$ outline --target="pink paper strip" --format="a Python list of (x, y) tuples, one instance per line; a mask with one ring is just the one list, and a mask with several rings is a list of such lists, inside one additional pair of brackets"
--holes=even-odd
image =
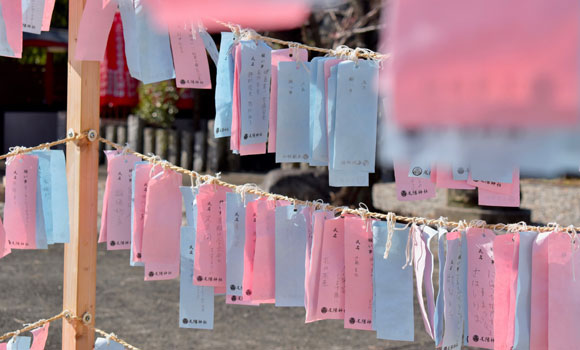
[(182, 218), (182, 206), (181, 195), (179, 187), (182, 183), (181, 174), (175, 172), (165, 168), (164, 171), (151, 179), (148, 184), (143, 231), (142, 254), (142, 259), (145, 264), (145, 280), (164, 280), (173, 279), (179, 276), (180, 250), (180, 230)]
[(494, 312), (493, 316), (494, 332), (494, 348), (498, 350), (511, 350), (514, 344), (515, 320), (515, 315), (518, 269), (519, 245), (519, 234), (511, 233), (497, 236), (494, 241), (493, 246), (495, 272), (494, 291)]
[(308, 62), (308, 52), (304, 49), (283, 49), (279, 50), (273, 50), (271, 53), (271, 79), (270, 102), (269, 122), (268, 145), (268, 153), (276, 153), (277, 114), (277, 92), (278, 80), (277, 76), (278, 70), (278, 63), (283, 62), (299, 61)]
[(53, 12), (56, 0), (45, 0), (45, 5), (43, 13), (42, 30), (43, 31), (49, 31)]
[(457, 189), (475, 189), (475, 186), (470, 185), (464, 180), (454, 180), (451, 167), (447, 165), (439, 165), (431, 172), (431, 179), (436, 179), (436, 187), (440, 188)]
[(580, 343), (580, 334), (575, 327), (580, 321), (580, 301), (578, 297), (580, 293), (580, 240), (567, 233), (554, 233), (549, 237), (548, 258), (549, 281), (548, 286), (548, 341), (549, 349), (576, 349)]
[[(101, 215), (100, 232), (98, 240), (98, 243), (103, 243), (107, 242), (107, 226), (108, 208), (110, 188), (113, 181), (113, 177), (106, 176), (108, 177), (105, 183), (105, 188), (103, 198), (103, 203)], [(107, 163), (111, 161), (115, 156), (120, 153), (116, 150), (106, 150), (104, 151), (107, 161)]]
[(75, 52), (75, 60), (98, 61), (102, 61), (104, 57), (105, 51), (107, 45), (109, 34), (117, 8), (117, 1), (110, 2), (103, 8), (103, 0), (87, 0), (84, 9), (78, 31), (77, 44)]
[(176, 76), (176, 84), (178, 88), (211, 89), (211, 81), (208, 61), (205, 46), (197, 28), (191, 24), (183, 24), (171, 26), (169, 31)]
[(48, 323), (43, 326), (33, 330), (31, 332), (33, 335), (33, 341), (31, 345), (30, 350), (44, 350), (45, 348), (46, 342), (47, 340), (50, 323)]
[(1, 258), (11, 253), (11, 249), (7, 241), (7, 237), (5, 231), (4, 226), (1, 220), (0, 221), (0, 258)]
[(274, 301), (275, 295), (275, 215), (276, 201), (271, 200), (257, 202), (256, 211), (256, 233), (253, 278), (252, 286), (253, 286), (252, 300), (263, 302), (268, 301)]
[(319, 293), (322, 252), (322, 248), (325, 222), (335, 217), (333, 213), (325, 211), (314, 211), (312, 221), (313, 229), (310, 265), (306, 271), (305, 296), (307, 302), (305, 303), (306, 313), (306, 318), (305, 322), (307, 323), (323, 319), (323, 315), (318, 306), (318, 297)]
[(339, 217), (324, 222), (324, 229), (321, 256), (321, 263), (317, 306), (321, 314), (321, 319), (344, 319), (345, 297), (344, 242), (344, 218)]
[[(515, 182), (509, 183), (505, 183), (490, 181), (485, 181), (473, 180), (469, 172), (467, 183), (470, 185), (475, 186), (479, 189), (484, 190), (490, 192), (501, 194), (509, 194), (513, 192), (513, 187), (515, 184)], [(518, 185), (519, 183), (519, 168), (514, 169), (512, 179), (518, 179)]]
[(530, 333), (530, 350), (543, 350), (548, 349), (548, 290), (549, 286), (548, 269), (548, 254), (550, 241), (549, 237), (550, 233), (539, 233), (533, 245), (532, 252), (532, 268), (531, 291)]
[(409, 170), (409, 163), (397, 161), (394, 165), (395, 178), (397, 195), (398, 200), (402, 201), (421, 200), (435, 197), (436, 193), (435, 188), (435, 184), (432, 183), (430, 179), (418, 178), (412, 178), (408, 176)]
[(241, 127), (240, 118), (241, 120), (240, 101), (240, 95), (239, 90), (240, 88), (239, 77), (241, 66), (241, 53), (240, 44), (236, 44), (231, 47), (233, 51), (234, 65), (234, 80), (232, 94), (232, 122), (231, 127), (230, 150), (235, 151), (239, 151), (240, 147)]
[(345, 235), (345, 309), (344, 328), (366, 330), (372, 330), (373, 278), (373, 253), (372, 220), (363, 219), (355, 217), (348, 217), (344, 219)]
[(478, 228), (468, 228), (467, 233), (468, 269), (467, 276), (468, 308), (469, 344), (472, 346), (489, 349), (494, 349), (494, 327), (493, 323), (494, 307), (494, 286), (495, 274), (493, 244), (495, 237), (494, 231)]
[(136, 164), (135, 173), (135, 177), (133, 185), (135, 190), (134, 196), (133, 209), (132, 239), (133, 245), (133, 262), (142, 262), (142, 249), (143, 231), (146, 201), (148, 183), (151, 177), (153, 177), (162, 171), (164, 169), (159, 166), (155, 167), (152, 172), (153, 164)]
[(109, 158), (107, 167), (108, 173), (106, 187), (107, 205), (105, 226), (107, 246), (107, 250), (119, 250), (130, 249), (131, 243), (131, 207), (132, 185), (132, 173), (136, 163), (141, 159), (131, 154), (117, 154)]
[(11, 157), (6, 168), (6, 179), (4, 221), (8, 245), (12, 249), (36, 249), (36, 204), (38, 160), (37, 156), (25, 154)]
[(519, 170), (516, 175), (514, 171), (514, 176), (511, 184), (501, 184), (504, 185), (511, 185), (511, 192), (507, 194), (501, 194), (494, 192), (489, 191), (482, 188), (478, 188), (478, 204), (484, 206), (492, 206), (515, 207), (520, 207), (520, 191)]
[(7, 41), (14, 54), (12, 56), (7, 53), (0, 52), (2, 56), (18, 58), (22, 58), (23, 36), (22, 0), (0, 0), (4, 20), (6, 28)]
[(255, 252), (256, 234), (256, 229), (257, 207), (259, 202), (267, 199), (264, 198), (260, 198), (248, 203), (246, 207), (245, 228), (244, 264), (244, 272), (242, 286), (244, 293), (244, 297), (250, 300), (253, 292), (253, 276)]
[(225, 228), (223, 225), (223, 217), (226, 213), (222, 211), (222, 203), (225, 203), (226, 195), (230, 190), (222, 186), (218, 186), (213, 184), (206, 184), (199, 187), (199, 192), (196, 198), (197, 202), (197, 226), (194, 268), (194, 279), (193, 284), (202, 286), (225, 287), (226, 279), (226, 259)]

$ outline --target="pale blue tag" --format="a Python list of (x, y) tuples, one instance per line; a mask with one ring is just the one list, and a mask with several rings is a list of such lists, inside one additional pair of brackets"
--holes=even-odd
[(49, 240), (52, 245), (52, 213), (51, 190), (50, 155), (49, 151), (33, 151), (32, 154), (38, 157), (37, 185), (36, 198), (36, 249), (47, 249)]
[(97, 338), (95, 342), (94, 350), (123, 350), (125, 349), (123, 345), (112, 340), (108, 340), (105, 338)]
[(436, 299), (434, 319), (435, 342), (436, 346), (440, 345), (443, 339), (444, 319), (444, 294), (445, 282), (444, 275), (446, 259), (446, 236), (447, 230), (443, 228), (439, 228), (438, 231), (438, 274), (439, 274), (438, 278), (439, 282), (438, 287), (438, 293)]
[(470, 171), (468, 166), (461, 164), (454, 164), (452, 168), (452, 175), (454, 180), (457, 181), (464, 181), (468, 180), (469, 172)]
[(217, 64), (215, 99), (215, 105), (216, 113), (214, 127), (215, 127), (214, 134), (216, 138), (226, 137), (231, 136), (232, 112), (234, 77), (235, 60), (234, 62), (232, 45), (234, 44), (234, 34), (230, 32), (221, 32), (221, 38), (219, 56)]
[(513, 179), (514, 166), (505, 166), (500, 164), (496, 164), (489, 162), (476, 162), (471, 165), (471, 176), (473, 180), (482, 181), (489, 181), (505, 183), (512, 183)]
[(241, 66), (239, 79), (240, 83), (241, 145), (247, 145), (267, 142), (268, 132), (270, 93), (271, 65), (271, 48), (263, 42), (249, 41), (243, 41), (241, 44)]
[(410, 163), (410, 164), (408, 176), (410, 177), (421, 178), (430, 179), (431, 177), (431, 168), (428, 162), (422, 162), (414, 161)]
[[(387, 223), (383, 221), (375, 221), (373, 225), (374, 264), (373, 277), (375, 285), (375, 318), (373, 322), (376, 326), (377, 338), (382, 339), (406, 341), (414, 341), (413, 288), (413, 267), (402, 268), (406, 262), (405, 253), (409, 230), (394, 230), (392, 237), (392, 243), (388, 258), (384, 259), (385, 248), (387, 239)], [(404, 226), (396, 224), (397, 229)]]
[(515, 323), (514, 343), (513, 350), (525, 350), (530, 348), (530, 329), (531, 319), (530, 315), (531, 305), (531, 288), (532, 266), (532, 254), (533, 242), (536, 240), (537, 232), (520, 232), (518, 270), (516, 300)]
[(378, 109), (378, 66), (374, 61), (366, 60), (359, 60), (358, 62), (348, 61), (341, 62), (337, 66), (337, 81), (335, 121), (335, 135), (333, 159), (333, 168), (338, 170), (363, 171), (369, 173), (374, 173), (375, 169), (376, 141)]
[(337, 84), (337, 65), (330, 68), (331, 73), (328, 80), (328, 122), (327, 126), (328, 134), (328, 141), (329, 157), (330, 161), (328, 169), (329, 173), (329, 185), (335, 187), (362, 186), (368, 186), (368, 172), (350, 169), (348, 170), (339, 170), (334, 168), (335, 138), (336, 138), (335, 131)]
[(6, 56), (10, 57), (14, 56), (14, 53), (8, 42), (6, 28), (6, 26), (2, 12), (2, 5), (0, 2), (0, 56)]
[(207, 52), (216, 66), (217, 66), (219, 58), (219, 55), (217, 47), (215, 43), (215, 42), (211, 36), (204, 28), (199, 28), (198, 32), (202, 39)]
[(310, 116), (310, 144), (311, 150), (310, 154), (311, 158), (310, 165), (315, 166), (328, 166), (328, 134), (327, 129), (325, 84), (324, 65), (324, 61), (332, 58), (313, 58), (311, 66), (311, 89), (314, 95), (311, 99)]
[(277, 118), (276, 155), (276, 163), (291, 162), (306, 162), (310, 161), (309, 134), (305, 131), (309, 130), (310, 121), (309, 117), (310, 77), (308, 69), (311, 63), (305, 62), (282, 62), (278, 63)]
[(25, 336), (18, 336), (10, 339), (10, 340), (7, 344), (7, 350), (29, 350), (31, 345), (31, 337)]
[(439, 288), (444, 288), (444, 310), (445, 330), (442, 342), (442, 348), (447, 349), (461, 349), (465, 314), (463, 309), (467, 306), (463, 303), (466, 298), (464, 285), (465, 277), (463, 274), (467, 263), (467, 256), (462, 253), (462, 243), (465, 239), (464, 236), (461, 240), (458, 238), (447, 241), (447, 253), (443, 270), (439, 272), (444, 275), (445, 284)]
[(214, 317), (214, 287), (197, 286), (193, 284), (193, 268), (195, 256), (195, 241), (196, 231), (195, 227), (187, 226), (181, 228), (181, 240), (180, 244), (181, 248), (180, 291), (179, 320), (180, 328), (207, 329), (213, 329)]
[(181, 186), (180, 189), (182, 196), (184, 204), (186, 217), (187, 226), (191, 226), (196, 227), (197, 208), (195, 205), (195, 199), (198, 192), (198, 188), (193, 188), (189, 186)]
[(141, 80), (141, 73), (139, 51), (139, 43), (137, 29), (137, 22), (133, 0), (117, 0), (122, 21), (125, 53), (127, 64), (130, 74), (133, 78)]
[(463, 311), (464, 331), (463, 333), (464, 345), (468, 345), (469, 340), (468, 327), (468, 299), (469, 297), (467, 293), (467, 278), (468, 268), (467, 270), (468, 258), (467, 260), (468, 255), (466, 231), (461, 231), (461, 255), (462, 257), (460, 267), (460, 273), (462, 277), (462, 290), (461, 294), (463, 301)]
[[(141, 161), (135, 163), (132, 173), (131, 188), (132, 186), (131, 195), (131, 232), (134, 233), (134, 214), (135, 210), (134, 206), (135, 202), (135, 180), (136, 172), (137, 168), (141, 165), (150, 163), (145, 161)], [(130, 256), (130, 266), (144, 266), (144, 262), (137, 262), (133, 260), (134, 252), (133, 254), (134, 248), (134, 241), (135, 240), (131, 239)]]
[(305, 259), (307, 234), (306, 219), (302, 213), (302, 207), (291, 205), (278, 207), (275, 210), (275, 285), (275, 300), (276, 306), (287, 307), (304, 307), (305, 285)]
[(52, 219), (52, 230), (51, 234), (52, 238), (48, 242), (57, 243), (69, 243), (70, 239), (70, 231), (68, 197), (66, 169), (65, 156), (63, 150), (50, 150), (51, 160), (50, 158), (51, 176), (51, 197), (52, 205), (51, 209)]

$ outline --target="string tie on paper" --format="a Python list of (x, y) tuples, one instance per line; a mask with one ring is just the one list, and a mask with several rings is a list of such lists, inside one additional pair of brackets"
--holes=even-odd
[(406, 260), (405, 265), (401, 268), (404, 269), (409, 266), (413, 265), (413, 238), (414, 232), (417, 228), (417, 224), (413, 222), (410, 230), (409, 230), (406, 247), (405, 252)]

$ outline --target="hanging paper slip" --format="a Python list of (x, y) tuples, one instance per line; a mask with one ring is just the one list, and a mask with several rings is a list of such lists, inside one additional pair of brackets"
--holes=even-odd
[(9, 57), (14, 55), (13, 51), (8, 41), (6, 24), (4, 18), (2, 10), (2, 1), (0, 1), (0, 56), (9, 56)]
[(451, 232), (447, 234), (447, 253), (445, 261), (444, 276), (444, 311), (445, 329), (442, 344), (442, 348), (447, 349), (460, 349), (463, 343), (464, 321), (464, 302), (467, 298), (466, 291), (464, 288), (464, 272), (467, 266), (467, 256), (462, 253), (462, 237), (460, 232)]
[(309, 151), (309, 134), (305, 132), (309, 127), (309, 83), (310, 79), (308, 69), (310, 63), (286, 62), (280, 62), (278, 66), (277, 87), (277, 98), (272, 99), (272, 101), (277, 100), (277, 114), (270, 115), (271, 122), (277, 123), (277, 127), (271, 127), (271, 133), (280, 130), (280, 134), (276, 136), (271, 136), (269, 142), (275, 142), (277, 146), (268, 149), (271, 152), (276, 152), (276, 162), (308, 162), (310, 158)]
[(98, 61), (102, 61), (104, 57), (110, 31), (114, 18), (117, 7), (116, 1), (111, 1), (105, 7), (102, 0), (87, 0), (81, 19), (78, 30), (78, 36), (76, 41), (75, 60)]
[(145, 264), (145, 280), (165, 280), (177, 278), (179, 274), (179, 238), (182, 214), (181, 207), (181, 197), (179, 189), (181, 182), (181, 174), (164, 168), (162, 173), (155, 175), (149, 182), (147, 188), (146, 202), (143, 229), (142, 254), (142, 260)]
[[(425, 328), (427, 333), (434, 339), (433, 323), (434, 303), (433, 299), (434, 295), (432, 279), (433, 257), (429, 248), (428, 241), (437, 233), (427, 225), (420, 228), (413, 224), (411, 231), (413, 239), (413, 263), (415, 272), (417, 297), (422, 315)], [(423, 296), (423, 285), (425, 288), (425, 293), (427, 304), (426, 308)]]
[(444, 298), (445, 282), (444, 275), (446, 260), (446, 250), (447, 244), (446, 237), (447, 231), (445, 228), (439, 227), (437, 231), (438, 247), (438, 292), (436, 298), (434, 320), (434, 329), (435, 345), (440, 346), (443, 340), (444, 320)]
[(513, 192), (513, 186), (516, 184), (512, 181), (517, 178), (519, 181), (519, 169), (516, 169), (511, 175), (509, 183), (505, 183), (486, 180), (474, 180), (470, 172), (470, 174), (467, 183), (471, 185), (476, 186), (480, 189), (485, 191), (490, 192), (501, 194), (509, 194)]
[(56, 0), (45, 0), (44, 3), (43, 17), (42, 22), (42, 26), (41, 30), (44, 31), (49, 31), (50, 29), (50, 25), (54, 8)]
[(39, 34), (41, 33), (43, 17), (44, 14), (45, 0), (22, 0), (23, 31), (28, 33)]
[(258, 202), (256, 209), (256, 232), (255, 251), (253, 267), (253, 280), (252, 285), (253, 287), (252, 300), (264, 302), (274, 302), (275, 294), (275, 217), (275, 211), (277, 206), (285, 204), (282, 201), (268, 200)]
[(496, 237), (493, 244), (494, 264), (495, 270), (494, 293), (494, 311), (493, 315), (494, 333), (494, 345), (495, 349), (504, 349), (511, 350), (514, 342), (514, 337), (516, 298), (518, 266), (519, 234), (507, 233)]
[(60, 150), (50, 150), (51, 195), (50, 196), (51, 200), (52, 228), (51, 235), (47, 235), (49, 243), (69, 243), (70, 237), (69, 217), (68, 196), (66, 170), (66, 166), (64, 152)]
[(209, 329), (213, 329), (214, 315), (214, 287), (198, 286), (193, 284), (193, 268), (196, 254), (195, 250), (196, 234), (196, 228), (189, 226), (181, 228), (181, 258), (180, 281), (180, 302), (179, 311), (180, 328)]
[(112, 340), (105, 338), (97, 338), (95, 342), (94, 350), (123, 350), (126, 348), (122, 345)]
[[(572, 327), (580, 321), (580, 302), (578, 298), (580, 291), (580, 242), (575, 233), (552, 233), (549, 238), (548, 259), (548, 341), (549, 349), (574, 349), (580, 342), (580, 334)], [(579, 277), (575, 277), (578, 272)]]
[(225, 203), (227, 190), (226, 188), (212, 184), (201, 185), (197, 197), (197, 219), (196, 248), (197, 256), (194, 267), (194, 284), (201, 286), (225, 287), (226, 277), (226, 242), (224, 222), (222, 216), (226, 216), (222, 211), (222, 203)]
[[(487, 161), (482, 160), (484, 159), (479, 159), (478, 161), (473, 163), (470, 168), (470, 174), (471, 178), (475, 181), (507, 183), (512, 183), (513, 174), (517, 171), (519, 177), (519, 169), (512, 166), (507, 166), (501, 163), (496, 165), (493, 160)], [(492, 154), (488, 157), (500, 157), (501, 155)]]
[(22, 5), (21, 0), (0, 0), (1, 9), (5, 26), (5, 32), (7, 43), (3, 41), (3, 34), (0, 38), (0, 55), (8, 57), (21, 58), (22, 56), (23, 37), (22, 30), (23, 26), (22, 9)]
[(11, 249), (9, 244), (7, 240), (7, 236), (4, 227), (4, 225), (0, 219), (0, 258), (1, 258), (11, 253)]
[(461, 266), (462, 278), (462, 295), (464, 295), (463, 302), (463, 319), (464, 323), (463, 328), (463, 345), (468, 346), (470, 341), (469, 332), (469, 306), (468, 283), (469, 282), (468, 275), (469, 271), (468, 248), (467, 231), (461, 231), (461, 255), (466, 258), (462, 261), (463, 265)]
[(243, 41), (241, 44), (241, 63), (239, 79), (240, 83), (240, 98), (241, 144), (244, 145), (263, 143), (267, 142), (269, 102), (269, 94), (271, 71), (271, 48), (263, 42)]
[(130, 219), (132, 190), (132, 173), (136, 163), (141, 160), (137, 156), (130, 154), (121, 154), (113, 153), (108, 159), (107, 170), (108, 172), (105, 190), (105, 196), (108, 201), (103, 200), (103, 206), (106, 206), (106, 220), (104, 221), (105, 227), (101, 229), (101, 233), (106, 232), (105, 237), (100, 237), (99, 241), (106, 240), (108, 250), (116, 250), (129, 249), (131, 242), (131, 223)]
[(405, 341), (414, 341), (413, 287), (413, 269), (409, 267), (403, 268), (406, 262), (405, 249), (410, 229), (402, 229), (403, 225), (396, 224), (397, 229), (393, 233), (388, 258), (384, 258), (385, 249), (388, 234), (387, 223), (383, 221), (375, 221), (373, 225), (374, 264), (373, 275), (375, 286), (375, 318), (373, 322), (377, 331), (377, 338), (382, 339)]
[(468, 296), (469, 340), (470, 346), (475, 346), (488, 349), (493, 349), (494, 345), (493, 323), (494, 311), (494, 284), (495, 274), (493, 244), (495, 236), (494, 232), (490, 230), (478, 228), (468, 228), (467, 233), (468, 261)]
[(519, 232), (520, 240), (518, 259), (518, 271), (517, 282), (516, 305), (515, 317), (514, 340), (513, 350), (519, 350), (530, 349), (530, 320), (532, 277), (532, 255), (533, 245), (538, 232)]
[(45, 348), (46, 342), (47, 340), (50, 323), (48, 323), (43, 326), (35, 329), (30, 332), (33, 334), (33, 339), (32, 344), (30, 348), (30, 350), (44, 350)]
[(4, 216), (4, 222), (8, 244), (11, 249), (36, 249), (36, 206), (38, 157), (34, 155), (17, 155), (8, 159), (6, 170), (6, 180)]
[(352, 329), (372, 330), (372, 311), (373, 289), (373, 250), (372, 221), (369, 219), (363, 219), (356, 217), (348, 217), (344, 219), (344, 224), (345, 272), (345, 308), (344, 327)]
[(6, 346), (7, 350), (30, 350), (31, 342), (31, 338), (27, 336), (17, 336), (10, 339)]
[(431, 175), (432, 170), (431, 165), (426, 162), (416, 161), (414, 161), (410, 164), (408, 176), (411, 177), (430, 179), (432, 178), (432, 173)]
[(339, 217), (324, 222), (323, 240), (322, 245), (319, 287), (317, 304), (321, 314), (321, 319), (344, 319), (345, 295), (344, 245), (344, 218)]
[(52, 224), (50, 192), (50, 155), (42, 151), (33, 151), (32, 154), (38, 157), (38, 162), (36, 194), (36, 244), (36, 249), (47, 249), (48, 245), (48, 234), (52, 235)]
[(261, 198), (248, 203), (246, 207), (245, 228), (244, 258), (243, 287), (243, 297), (249, 301), (251, 300), (253, 292), (253, 276), (256, 239), (256, 228), (257, 208), (258, 202), (265, 200), (265, 198)]
[(548, 255), (550, 239), (549, 240), (550, 233), (543, 232), (538, 234), (532, 248), (532, 270), (531, 291), (530, 326), (530, 350), (539, 350), (548, 348), (548, 322), (549, 314), (548, 310), (549, 296), (548, 259)]
[(452, 168), (452, 170), (453, 180), (460, 181), (464, 181), (468, 180), (470, 170), (467, 166), (463, 165), (454, 164)]
[(211, 36), (207, 31), (201, 22), (198, 27), (198, 32), (200, 35), (203, 41), (206, 50), (209, 55), (216, 66), (217, 66), (219, 58), (219, 53), (216, 45), (215, 42)]
[[(244, 250), (246, 234), (245, 233), (245, 227), (246, 207), (241, 194), (237, 193), (226, 193), (226, 200), (226, 279), (227, 295), (239, 296), (243, 296), (244, 257)], [(246, 202), (256, 199), (253, 195), (247, 194), (245, 196)]]
[(484, 206), (493, 206), (516, 207), (520, 207), (520, 190), (519, 171), (514, 172), (514, 176), (511, 184), (503, 184), (503, 187), (510, 188), (510, 192), (505, 194), (490, 191), (483, 188), (478, 188), (478, 204)]
[(207, 56), (203, 40), (196, 26), (189, 24), (184, 24), (170, 27), (170, 32), (169, 30), (172, 53), (175, 66), (176, 82), (176, 87), (181, 88), (211, 89), (211, 81)]
[(453, 176), (452, 169), (451, 167), (444, 165), (438, 165), (436, 170), (436, 187), (440, 188), (457, 189), (475, 189), (475, 186), (469, 185), (466, 180), (455, 180)]
[(215, 127), (214, 134), (216, 138), (231, 136), (232, 112), (232, 105), (234, 78), (234, 50), (232, 46), (234, 43), (234, 35), (230, 32), (222, 32), (221, 35), (220, 49), (217, 64), (215, 98), (215, 105), (216, 113), (214, 127)]
[(275, 300), (276, 306), (291, 307), (300, 307), (304, 306), (305, 294), (305, 267), (304, 263), (306, 251), (307, 230), (305, 217), (301, 212), (302, 208), (292, 205), (275, 207)]
[(310, 153), (311, 157), (310, 166), (328, 166), (328, 138), (326, 116), (326, 104), (327, 99), (325, 91), (326, 80), (324, 74), (324, 61), (331, 59), (323, 57), (316, 57), (311, 60), (310, 100), (310, 111), (309, 115), (310, 121)]
[(306, 317), (305, 322), (307, 323), (323, 319), (323, 314), (318, 302), (319, 298), (320, 281), (322, 262), (322, 248), (325, 222), (335, 217), (332, 212), (321, 210), (313, 212), (312, 226), (313, 234), (312, 241), (310, 265), (306, 273), (305, 291), (306, 305)]
[(347, 61), (338, 64), (337, 77), (334, 158), (334, 169), (363, 171), (373, 173), (375, 169), (376, 138), (378, 107), (378, 91), (377, 87), (378, 75), (378, 66), (374, 61), (361, 60), (357, 62)]
[[(272, 153), (276, 152), (277, 146), (277, 121), (279, 96), (278, 91), (278, 86), (279, 64), (282, 62), (290, 62), (294, 61), (303, 63), (308, 61), (308, 52), (304, 49), (295, 49), (291, 48), (289, 49), (273, 50), (271, 53), (271, 79), (270, 100), (269, 119), (268, 142), (268, 152)], [(300, 103), (307, 102), (303, 107), (301, 112), (309, 107), (308, 98), (301, 97)], [(306, 81), (307, 81), (306, 85), (309, 85), (310, 78), (307, 68), (304, 73), (296, 71), (302, 77), (305, 73), (307, 76)], [(308, 130), (308, 125), (301, 131), (304, 135), (304, 130)], [(307, 111), (305, 118), (309, 119), (308, 113)], [(293, 116), (304, 116), (301, 114), (297, 114)]]
[(405, 162), (395, 162), (394, 165), (397, 196), (398, 200), (404, 201), (419, 200), (431, 198), (435, 197), (435, 186), (429, 179), (415, 178), (411, 178), (408, 176), (409, 164)]

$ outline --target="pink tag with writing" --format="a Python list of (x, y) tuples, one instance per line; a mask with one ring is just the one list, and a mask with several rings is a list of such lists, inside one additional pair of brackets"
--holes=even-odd
[(4, 226), (1, 220), (0, 221), (0, 258), (1, 258), (11, 253), (11, 249), (7, 241), (7, 237), (5, 231)]
[(31, 345), (30, 350), (44, 350), (45, 348), (46, 342), (47, 340), (50, 323), (48, 323), (43, 326), (35, 329), (30, 332), (33, 334), (33, 341)]
[(281, 49), (279, 50), (272, 50), (271, 55), (271, 78), (270, 101), (269, 121), (268, 144), (268, 152), (272, 153), (276, 152), (277, 113), (277, 92), (278, 80), (277, 76), (278, 72), (278, 66), (279, 62), (286, 62), (297, 61), (308, 62), (308, 52), (304, 49)]
[[(519, 168), (515, 168), (513, 174), (512, 179), (512, 183), (504, 183), (492, 181), (488, 181), (474, 180), (472, 178), (471, 173), (469, 173), (467, 183), (478, 188), (478, 189), (490, 192), (501, 194), (512, 194), (514, 185), (519, 185)], [(518, 179), (517, 184), (513, 180)]]
[(197, 202), (197, 226), (194, 268), (194, 279), (193, 284), (202, 286), (225, 287), (226, 279), (226, 236), (223, 218), (226, 214), (222, 210), (222, 203), (225, 203), (226, 195), (230, 190), (224, 187), (213, 184), (206, 184), (200, 186), (198, 194), (196, 198)]
[(339, 217), (334, 219), (326, 220), (324, 224), (323, 238), (321, 256), (321, 263), (317, 306), (321, 314), (321, 319), (344, 319), (345, 297), (344, 229), (344, 217)]
[(205, 46), (197, 27), (191, 24), (169, 26), (169, 31), (176, 76), (176, 84), (178, 88), (211, 89), (211, 81), (207, 56)]
[(7, 40), (11, 50), (4, 50), (0, 48), (0, 56), (19, 58), (22, 58), (23, 36), (23, 15), (22, 0), (0, 0), (3, 18), (5, 23)]
[(323, 315), (318, 306), (318, 300), (320, 281), (320, 277), (322, 262), (322, 247), (324, 231), (324, 226), (326, 221), (334, 218), (334, 213), (320, 210), (313, 213), (312, 224), (312, 241), (310, 265), (305, 274), (305, 295), (306, 301), (305, 305), (306, 313), (306, 318), (305, 322), (307, 323), (323, 319)]
[(50, 29), (50, 25), (54, 8), (56, 0), (45, 0), (45, 5), (43, 13), (42, 27), (42, 31), (49, 31)]
[(308, 288), (306, 287), (308, 283), (308, 272), (310, 268), (311, 256), (312, 247), (313, 229), (313, 221), (314, 207), (310, 206), (304, 206), (301, 211), (301, 213), (304, 217), (306, 222), (306, 227), (307, 231), (306, 236), (305, 266), (305, 301), (304, 306), (308, 305)]
[(454, 180), (453, 178), (452, 167), (447, 165), (439, 165), (431, 172), (431, 179), (436, 179), (436, 187), (440, 188), (457, 189), (475, 189), (475, 186), (469, 184), (464, 180)]
[(253, 267), (253, 283), (252, 281), (253, 292), (251, 296), (252, 300), (264, 303), (273, 303), (275, 296), (275, 209), (277, 204), (275, 200), (267, 200), (265, 201), (258, 201), (256, 209), (256, 234), (254, 260)]
[(403, 201), (421, 200), (435, 197), (436, 194), (435, 189), (435, 184), (429, 179), (408, 176), (409, 170), (409, 163), (398, 161), (394, 163), (394, 169), (396, 186), (397, 196), (398, 200)]
[(25, 154), (9, 158), (6, 169), (5, 207), (4, 208), (4, 222), (7, 240), (9, 248), (14, 249), (36, 249), (36, 204), (37, 182), (38, 160), (37, 156)]
[(496, 237), (493, 244), (494, 263), (495, 269), (494, 294), (494, 312), (493, 316), (494, 332), (494, 345), (495, 349), (504, 349), (509, 350), (514, 346), (515, 315), (519, 252), (519, 234), (508, 233)]
[(182, 217), (182, 206), (181, 195), (179, 187), (182, 182), (181, 174), (165, 168), (162, 173), (156, 175), (148, 182), (143, 230), (142, 253), (142, 260), (145, 264), (145, 280), (164, 280), (173, 279), (179, 276), (180, 250), (180, 233)]
[[(110, 184), (113, 180), (113, 177), (106, 176), (108, 177), (105, 183), (105, 188), (103, 196), (103, 203), (101, 215), (100, 230), (98, 241), (98, 243), (103, 243), (107, 242), (107, 222), (108, 212), (109, 194), (110, 192), (109, 187), (112, 185)], [(118, 154), (118, 150), (105, 150), (104, 152), (108, 163), (112, 159)]]
[(352, 329), (372, 330), (373, 278), (373, 253), (372, 220), (355, 217), (345, 217), (344, 222), (345, 274), (345, 306), (344, 327)]
[[(432, 339), (434, 338), (433, 303), (432, 262), (432, 256), (427, 247), (427, 242), (421, 229), (414, 224), (411, 229), (413, 246), (412, 250), (413, 254), (413, 264), (415, 273), (417, 298), (422, 316), (425, 329)], [(423, 296), (423, 286), (425, 286), (425, 293), (428, 304), (426, 308)]]
[(107, 246), (107, 250), (119, 250), (130, 249), (131, 241), (131, 208), (132, 186), (132, 173), (136, 163), (141, 159), (131, 154), (119, 154), (117, 153), (107, 157), (108, 161), (107, 170), (107, 180), (105, 190), (107, 201), (102, 203), (107, 205), (105, 227)]
[(580, 333), (573, 327), (580, 322), (580, 301), (578, 297), (580, 293), (580, 242), (578, 238), (567, 233), (554, 233), (549, 237), (548, 258), (548, 326), (548, 341), (549, 349), (576, 349), (580, 343)]
[(250, 300), (250, 298), (246, 296), (242, 296), (226, 295), (226, 304), (231, 305), (255, 306), (259, 306), (260, 302)]
[(548, 349), (548, 290), (549, 286), (548, 269), (548, 254), (550, 241), (549, 237), (551, 233), (542, 232), (538, 234), (532, 248), (532, 268), (531, 291), (530, 331), (530, 350), (539, 350)]
[(484, 206), (492, 206), (515, 207), (520, 207), (520, 190), (519, 169), (517, 172), (517, 175), (515, 171), (512, 184), (501, 184), (506, 188), (510, 188), (510, 192), (506, 194), (502, 194), (495, 192), (490, 191), (482, 188), (478, 188), (478, 204)]
[(117, 8), (117, 1), (111, 1), (105, 6), (102, 0), (87, 0), (79, 25), (77, 43), (75, 54), (75, 60), (102, 61), (104, 57), (110, 31)]
[(135, 175), (133, 185), (134, 189), (133, 198), (133, 208), (132, 219), (133, 217), (132, 229), (133, 255), (132, 257), (134, 262), (142, 262), (142, 249), (143, 229), (146, 203), (147, 189), (150, 178), (156, 175), (164, 169), (159, 166), (155, 167), (151, 164), (135, 164)]
[(470, 346), (474, 346), (489, 349), (494, 349), (494, 328), (493, 324), (494, 312), (494, 287), (495, 273), (493, 244), (495, 237), (494, 232), (488, 229), (476, 228), (469, 228), (467, 231), (467, 239), (468, 267), (467, 276), (468, 310), (469, 342)]

